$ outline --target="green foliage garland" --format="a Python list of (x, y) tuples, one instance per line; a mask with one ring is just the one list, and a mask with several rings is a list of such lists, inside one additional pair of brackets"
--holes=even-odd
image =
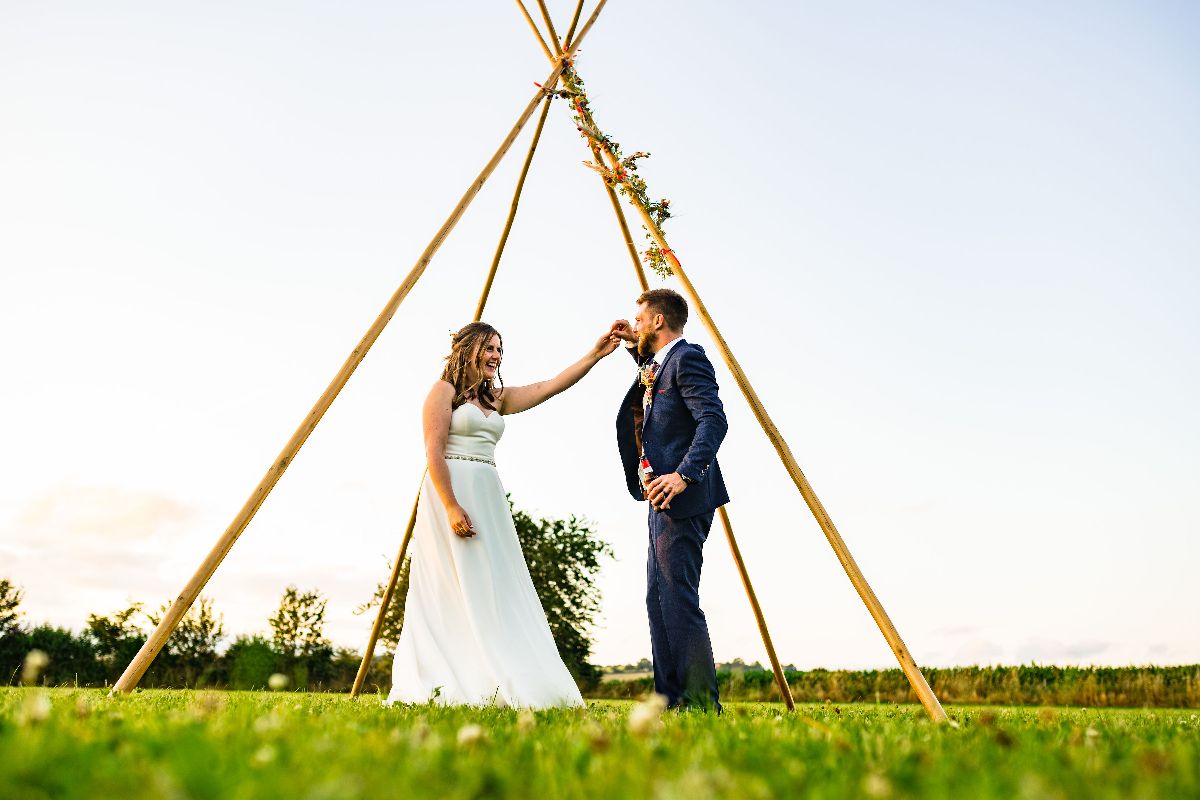
[[(665, 237), (662, 226), (671, 216), (669, 199), (651, 201), (645, 180), (638, 174), (637, 160), (651, 156), (649, 152), (639, 151), (623, 157), (620, 144), (599, 129), (594, 120), (584, 82), (569, 61), (560, 76), (565, 89), (545, 90), (547, 94), (567, 100), (571, 103), (577, 128), (593, 147), (609, 152), (617, 164), (615, 169), (589, 162), (582, 163), (600, 173), (608, 186), (615, 188), (646, 209), (659, 235)], [(659, 275), (665, 278), (673, 273), (664, 252), (658, 245), (650, 231), (642, 225), (650, 245), (643, 252), (643, 259)]]

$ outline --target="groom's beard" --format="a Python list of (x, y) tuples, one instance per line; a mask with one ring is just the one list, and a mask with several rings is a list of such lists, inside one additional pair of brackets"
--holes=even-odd
[(656, 351), (653, 346), (654, 339), (653, 334), (643, 334), (639, 336), (637, 343), (638, 355), (644, 358), (652, 356)]

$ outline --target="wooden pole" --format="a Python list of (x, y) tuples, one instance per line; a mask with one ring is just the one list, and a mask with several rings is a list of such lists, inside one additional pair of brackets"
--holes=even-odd
[(364, 684), (378, 639), (383, 627), (392, 598), (415, 526), (421, 493), (421, 488), (419, 487), (394, 567), (391, 572), (381, 603), (380, 610), (373, 625), (368, 644), (354, 682), (351, 693), (351, 698), (357, 698)]
[[(601, 180), (616, 215), (619, 227), (628, 253), (635, 269), (635, 273), (642, 291), (649, 290), (648, 282), (640, 256), (635, 245), (624, 213), (615, 190), (609, 185), (602, 175)], [(592, 149), (595, 161), (598, 165), (603, 166), (603, 160), (597, 147), (592, 144)]]
[(584, 3), (584, 0), (578, 0), (571, 22), (564, 40), (564, 47), (570, 49), (575, 31), (579, 20)]
[[(624, 213), (615, 191), (601, 175), (601, 180), (617, 219), (620, 230), (642, 291), (646, 291), (649, 287), (640, 256), (635, 245)], [(579, 0), (566, 39), (568, 49), (573, 51), (572, 42), (572, 36), (583, 6), (583, 0)], [(604, 162), (599, 149), (595, 144), (589, 142), (596, 165), (603, 166)], [(552, 63), (555, 59), (546, 49), (546, 55)], [(528, 20), (528, 12), (521, 6)]]
[(916, 694), (931, 718), (938, 722), (946, 722), (948, 717), (911, 655), (890, 618), (867, 581), (833, 522), (791, 452), (789, 447), (767, 412), (675, 255), (653, 225), (652, 219), (644, 208), (636, 205), (653, 237), (666, 256), (709, 333), (717, 344), (727, 365), (756, 417), (823, 532), (846, 573), (883, 635)]
[(547, 95), (524, 163), (519, 175), (508, 215), (482, 290), (475, 312), (474, 321), (480, 321), (490, 293), (498, 267), (514, 221), (523, 187), (535, 152), (539, 142), (553, 97)]
[[(735, 538), (726, 509), (721, 506), (719, 513), (738, 571), (749, 600), (781, 694), (789, 711), (795, 711), (794, 700), (774, 648), (766, 622)], [(642, 263), (631, 236), (625, 216), (614, 189), (601, 177), (602, 183), (610, 200), (618, 221), (622, 236), (632, 260), (641, 290), (646, 292), (648, 284)], [(593, 143), (589, 142), (596, 163), (600, 166), (604, 164), (599, 148)], [(571, 28), (573, 32), (582, 4), (580, 0)], [(570, 30), (566, 38), (569, 44), (571, 35)]]
[(548, 59), (553, 62), (556, 57), (550, 50), (531, 16), (525, 6), (522, 0), (516, 0), (517, 4)]
[[(545, 99), (542, 111), (515, 189), (509, 212), (474, 315), (474, 322), (481, 320), (517, 210), (523, 187), (547, 117), (552, 98), (549, 94)], [(351, 698), (356, 698), (360, 693), (365, 681), (374, 652), (400, 572), (414, 528), (420, 495), (419, 487), (412, 514), (404, 534), (395, 566), (390, 574), (384, 597), (371, 632), (370, 637), (351, 691)]]
[[(294, 433), (229, 526), (181, 592), (113, 687), (113, 692), (129, 693), (135, 687), (174, 630), (301, 448), (426, 268), (434, 255), (509, 149), (544, 96), (540, 90), (529, 102), (500, 146), (471, 184), (404, 280), (345, 362), (312, 409)], [(555, 85), (564, 67), (564, 60), (559, 60), (543, 83), (545, 87)], [(606, 2), (601, 0), (576, 42), (576, 46), (583, 40)]]
[(554, 47), (555, 56), (562, 57), (562, 49), (553, 24), (552, 20), (545, 3), (544, 0), (537, 0), (541, 12), (549, 34), (549, 38)]
[[(733, 375), (757, 420), (770, 440), (786, 469), (822, 530), (857, 592), (883, 634), (907, 679), (931, 718), (938, 722), (946, 722), (948, 717), (908, 650), (895, 627), (852, 556), (840, 534), (794, 458), (786, 442), (773, 422), (691, 282), (646, 208), (631, 196), (629, 201), (642, 218), (643, 224), (665, 256), (682, 285), (689, 300), (721, 352), (723, 359)], [(620, 165), (611, 150), (600, 145), (614, 173)], [(594, 121), (589, 119), (589, 124), (595, 130)]]
[[(397, 560), (390, 575), (383, 600), (378, 613), (351, 692), (351, 697), (356, 698), (361, 692), (387, 612), (414, 529), (420, 494), (419, 487), (412, 514), (403, 536)], [(548, 95), (515, 189), (509, 213), (474, 316), (474, 321), (480, 321), (513, 223), (526, 177), (543, 130), (552, 98)], [(528, 13), (521, 2), (517, 0), (518, 4), (550, 60), (555, 62)], [(604, 3), (602, 2), (590, 17), (585, 32), (589, 30)], [(583, 4), (581, 0), (571, 25), (573, 31)], [(569, 43), (568, 37), (568, 52), (574, 52)]]
[(773, 670), (776, 682), (785, 703), (789, 711), (795, 711), (795, 703), (785, 676), (775, 651), (763, 613), (750, 580), (725, 507), (721, 506), (718, 510), (734, 560), (745, 589)]
[[(789, 711), (794, 711), (795, 706), (788, 684), (778, 661), (770, 636), (769, 631), (732, 530), (728, 515), (724, 507), (720, 507), (719, 512), (737, 568), (747, 594), (766, 649), (773, 668), (778, 686)], [(648, 282), (637, 251), (633, 243), (625, 217), (614, 190), (602, 179), (617, 216), (624, 240), (632, 258), (642, 292), (648, 290)], [(592, 150), (597, 164), (604, 165), (598, 148), (592, 144)]]
[(572, 57), (594, 24), (600, 13), (607, 3), (607, 0), (599, 0), (595, 8), (576, 38), (569, 45), (566, 52), (568, 58)]
[[(795, 706), (793, 698), (774, 649), (767, 626), (734, 535), (728, 515), (724, 507), (720, 507), (719, 512), (734, 559), (754, 614), (775, 675), (777, 684), (789, 711), (794, 711)], [(625, 216), (614, 190), (601, 175), (602, 183), (614, 209), (623, 238), (632, 259), (641, 290), (646, 292), (648, 284), (642, 263), (631, 236)], [(604, 164), (599, 148), (589, 141), (595, 162), (600, 166)], [(576, 21), (582, 5), (581, 0), (576, 10)], [(569, 44), (571, 35), (569, 31), (567, 40)], [(573, 19), (572, 30), (575, 24)]]

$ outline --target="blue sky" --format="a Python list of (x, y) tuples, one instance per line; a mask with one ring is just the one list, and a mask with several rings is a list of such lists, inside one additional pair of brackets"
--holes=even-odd
[[(613, 3), (603, 12), (578, 61), (600, 124), (627, 148), (652, 152), (642, 171), (654, 195), (671, 198), (670, 241), (919, 664), (1200, 662), (1197, 593), (1200, 376), (1200, 157), (1199, 15), (1191, 4), (811, 4)], [(134, 598), (154, 603), (177, 593), (549, 71), (513, 3), (425, 4), (212, 3), (201, 6), (0, 4), (0, 370), (9, 378), (0, 401), (0, 574), (26, 587), (29, 616), (71, 626)], [(510, 199), (528, 131), (493, 177), (214, 579), (210, 589), (233, 631), (260, 630), (287, 583), (329, 594), (329, 632), (339, 644), (362, 647), (370, 622), (349, 613), (385, 575), (421, 473), (419, 402), (437, 374), (449, 331), (469, 319)], [(539, 380), (577, 357), (613, 317), (632, 315), (636, 285), (608, 206), (564, 107), (550, 117), (486, 317), (505, 333), (507, 381)], [(732, 428), (722, 452), (739, 540), (783, 659), (801, 666), (889, 666), (892, 657), (724, 369), (718, 367)], [(596, 635), (600, 664), (649, 654), (643, 608), (644, 510), (625, 496), (611, 425), (631, 367), (610, 358), (572, 392), (510, 422), (498, 457), (516, 503), (537, 513), (588, 515), (618, 553), (602, 574), (606, 616)], [(718, 658), (762, 658), (762, 649), (719, 529), (709, 542), (702, 592)], [(549, 4), (562, 21), (574, 4)]]

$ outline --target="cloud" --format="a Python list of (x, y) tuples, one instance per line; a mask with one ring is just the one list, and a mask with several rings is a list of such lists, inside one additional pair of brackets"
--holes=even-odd
[(927, 498), (916, 501), (898, 505), (895, 510), (901, 513), (910, 514), (924, 514), (935, 510), (939, 504), (937, 499), (933, 498)]
[(0, 560), (6, 576), (26, 588), (27, 612), (32, 621), (78, 627), (88, 612), (103, 613), (126, 604), (131, 597), (152, 602), (174, 595), (180, 580), (164, 567), (197, 515), (190, 506), (157, 492), (127, 488), (63, 483), (49, 488), (30, 499), (0, 531)]
[(957, 625), (938, 628), (933, 631), (934, 634), (943, 636), (958, 637), (969, 635), (975, 633), (980, 630), (979, 626), (973, 625)]
[(1110, 643), (1097, 640), (1084, 640), (1068, 644), (1064, 648), (1064, 652), (1067, 657), (1074, 659), (1081, 659), (1097, 655), (1109, 649)]
[(174, 499), (155, 492), (125, 488), (60, 484), (29, 500), (4, 535), (6, 542), (40, 548), (96, 544), (129, 544), (152, 540), (191, 521), (196, 514), (192, 508)]
[(1080, 640), (1068, 643), (1042, 638), (1035, 638), (1027, 641), (1017, 649), (1019, 663), (1065, 663), (1078, 662), (1104, 652), (1110, 648), (1111, 643), (1092, 639)]
[[(208, 552), (213, 538), (210, 515), (168, 495), (144, 489), (63, 483), (51, 486), (28, 499), (11, 518), (0, 520), (0, 576), (12, 579), (27, 591), (24, 606), (31, 624), (49, 623), (79, 629), (89, 613), (108, 613), (137, 600), (152, 608), (175, 596)], [(257, 543), (245, 542), (222, 565), (203, 592), (216, 600), (217, 611), (225, 615), (227, 633), (264, 631), (285, 587), (294, 583), (302, 589), (318, 588), (330, 600), (326, 633), (338, 643), (362, 647), (374, 616), (354, 616), (353, 608), (370, 597), (377, 582), (387, 579), (388, 571), (386, 553), (325, 552), (321, 546), (280, 545), (260, 536)]]
[(962, 644), (956, 649), (953, 662), (957, 664), (986, 665), (999, 663), (1003, 660), (1004, 650), (999, 644), (993, 641), (982, 639), (973, 639)]

